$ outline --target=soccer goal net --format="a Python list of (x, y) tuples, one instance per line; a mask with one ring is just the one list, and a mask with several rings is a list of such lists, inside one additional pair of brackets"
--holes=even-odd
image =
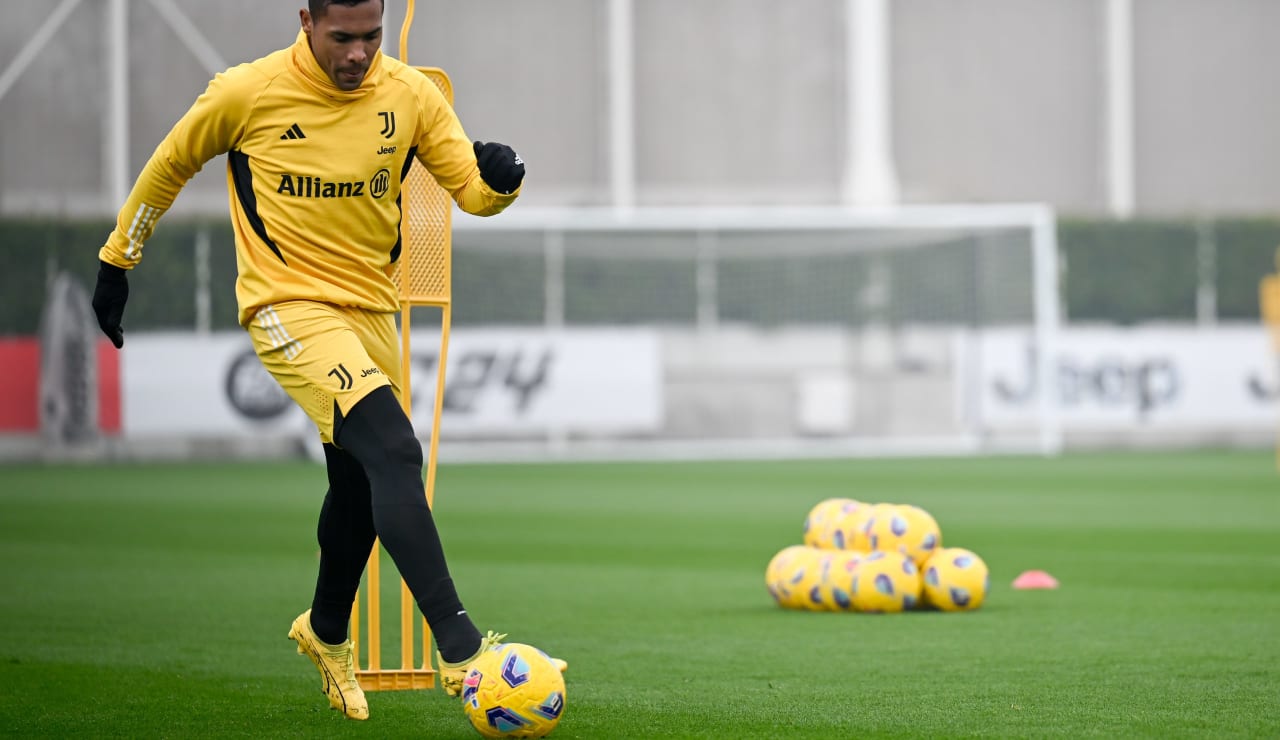
[[(568, 333), (648, 330), (656, 336), (661, 372), (661, 415), (648, 430), (630, 434), (596, 435), (549, 431), (563, 450), (586, 449), (669, 456), (769, 456), (1057, 452), (1062, 440), (1052, 401), (1054, 345), (1058, 324), (1059, 295), (1054, 214), (1045, 206), (928, 206), (870, 210), (848, 208), (552, 210), (516, 207), (494, 219), (454, 219), (454, 322), (460, 336), (470, 329), (499, 326)], [(441, 440), (451, 440), (447, 422)]]

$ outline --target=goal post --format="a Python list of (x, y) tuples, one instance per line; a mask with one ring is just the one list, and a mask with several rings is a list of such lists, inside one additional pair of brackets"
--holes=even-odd
[[(1057, 394), (1057, 343), (1061, 305), (1055, 213), (1043, 204), (844, 207), (519, 208), (493, 220), (469, 219), (455, 224), (453, 262), (471, 299), (454, 320), (459, 327), (498, 325), (572, 330), (577, 327), (648, 327), (661, 337), (664, 395), (662, 428), (631, 438), (591, 438), (583, 432), (576, 440), (585, 455), (663, 458), (910, 454), (1057, 453), (1063, 447)], [(512, 286), (541, 286), (541, 291), (507, 291), (491, 300), (467, 282), (499, 265)], [(451, 455), (485, 460), (484, 440), (447, 440)], [(574, 457), (574, 438), (562, 436), (545, 447), (561, 457)], [(530, 453), (494, 443), (496, 455)]]

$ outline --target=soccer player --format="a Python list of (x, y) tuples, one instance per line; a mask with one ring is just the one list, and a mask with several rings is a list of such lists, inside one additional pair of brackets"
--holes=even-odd
[(188, 180), (216, 155), (228, 153), (227, 179), (238, 266), (236, 289), (239, 316), (263, 365), (317, 425), (324, 445), (329, 487), (319, 514), (320, 567), (311, 608), (294, 620), (288, 635), (319, 669), (330, 704), (352, 719), (367, 719), (369, 706), (354, 674), (354, 654), (348, 631), (354, 596), (376, 536), (380, 538), (401, 573), (436, 638), (445, 690), (456, 696), (468, 663), (505, 636), (480, 633), (463, 607), (449, 573), (438, 533), (423, 492), (423, 452), (398, 398), (401, 386), (397, 328), (398, 294), (389, 274), (401, 254), (401, 184), (416, 158), (465, 211), (480, 216), (497, 215), (516, 199), (526, 170), (521, 158), (506, 144), (470, 142), (452, 107), (426, 75), (380, 53), (384, 0), (311, 0), (300, 12), (301, 30), (292, 46), (218, 74), (160, 144), (138, 178), (99, 257), (101, 263), (92, 303), (100, 326), (118, 349), (123, 343), (122, 316), (128, 294), (127, 271), (139, 264), (147, 238)]

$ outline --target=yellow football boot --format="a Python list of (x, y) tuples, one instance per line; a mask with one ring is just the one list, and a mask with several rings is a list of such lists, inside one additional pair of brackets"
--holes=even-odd
[(297, 652), (310, 658), (320, 672), (322, 679), (322, 690), (327, 696), (332, 708), (340, 711), (347, 717), (358, 720), (368, 719), (369, 711), (366, 697), (355, 676), (355, 660), (353, 644), (350, 639), (338, 645), (329, 645), (321, 641), (313, 631), (310, 622), (310, 608), (294, 620), (288, 634), (288, 638), (297, 642)]
[[(489, 631), (483, 638), (479, 649), (466, 660), (455, 663), (446, 663), (437, 651), (437, 659), (440, 669), (440, 682), (446, 693), (452, 697), (460, 696), (463, 688), (463, 682), (471, 664), (487, 651), (499, 646), (508, 635)], [(563, 673), (567, 670), (567, 662), (557, 658), (551, 658), (552, 663)]]

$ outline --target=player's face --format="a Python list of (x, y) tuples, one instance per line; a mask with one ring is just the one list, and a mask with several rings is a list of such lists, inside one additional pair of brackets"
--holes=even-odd
[(328, 6), (320, 17), (313, 18), (306, 9), (301, 10), (302, 28), (309, 38), (312, 51), (317, 61), (337, 87), (346, 91), (354, 90), (360, 86), (372, 60), (381, 45), (383, 0), (374, 0), (350, 6), (335, 3)]

